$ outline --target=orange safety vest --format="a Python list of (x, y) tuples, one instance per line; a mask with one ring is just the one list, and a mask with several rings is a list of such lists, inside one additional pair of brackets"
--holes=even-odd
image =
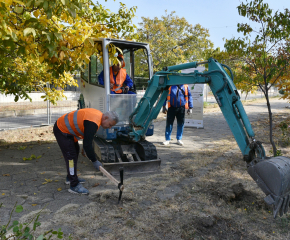
[(110, 83), (114, 84), (113, 89), (110, 90), (115, 91), (115, 93), (122, 93), (122, 91), (121, 87), (122, 87), (124, 82), (126, 79), (126, 69), (121, 68), (118, 73), (116, 77), (116, 83), (115, 83), (113, 75), (113, 69), (114, 68), (110, 67)]
[[(182, 85), (184, 86), (185, 92), (185, 97), (184, 95), (186, 103), (185, 104), (185, 108), (188, 109), (189, 109), (188, 104), (188, 85), (186, 84)], [(170, 101), (171, 87), (169, 87), (169, 91), (167, 96), (167, 100), (168, 108), (170, 108), (171, 104), (170, 105)], [(180, 100), (180, 106), (181, 104), (181, 98)], [(172, 99), (173, 101), (174, 104), (174, 99)], [(183, 94), (182, 91), (181, 94)]]
[(73, 111), (64, 115), (57, 120), (57, 125), (60, 130), (64, 133), (70, 134), (74, 136), (74, 138), (75, 142), (80, 139), (84, 139), (84, 120), (87, 120), (95, 123), (98, 125), (98, 129), (101, 125), (101, 121), (103, 114), (101, 111), (91, 108), (83, 108), (85, 109), (81, 109), (74, 111)]

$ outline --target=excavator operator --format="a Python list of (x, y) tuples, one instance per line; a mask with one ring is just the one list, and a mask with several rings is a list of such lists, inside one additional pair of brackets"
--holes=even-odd
[[(120, 64), (111, 66), (110, 69), (110, 84), (111, 94), (136, 94), (128, 89), (133, 88), (133, 82), (132, 80), (126, 72), (126, 69), (124, 69), (125, 65), (125, 63), (123, 55), (119, 54), (117, 58), (120, 62)], [(99, 74), (98, 78), (99, 82), (100, 85), (104, 85), (104, 72), (103, 71)]]

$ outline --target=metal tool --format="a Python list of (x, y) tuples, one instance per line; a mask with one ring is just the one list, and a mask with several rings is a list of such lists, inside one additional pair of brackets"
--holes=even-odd
[(124, 189), (123, 180), (123, 172), (124, 172), (123, 168), (121, 168), (119, 169), (120, 175), (120, 182), (115, 178), (108, 172), (103, 168), (105, 167), (100, 166), (99, 168), (101, 172), (111, 180), (111, 182), (115, 184), (118, 188), (120, 192), (119, 193), (118, 204), (119, 204), (121, 199), (122, 193)]

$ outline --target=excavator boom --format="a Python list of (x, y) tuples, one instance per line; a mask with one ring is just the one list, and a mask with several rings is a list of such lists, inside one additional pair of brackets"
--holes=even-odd
[[(290, 200), (290, 159), (285, 157), (277, 157), (267, 158), (263, 147), (261, 143), (255, 139), (255, 135), (249, 120), (241, 102), (239, 94), (233, 82), (233, 75), (229, 67), (220, 63), (211, 57), (208, 61), (199, 63), (195, 62), (168, 67), (157, 73), (150, 79), (146, 92), (129, 118), (130, 122), (130, 131), (128, 135), (129, 141), (138, 142), (143, 139), (148, 128), (151, 124), (153, 119), (157, 117), (164, 102), (168, 94), (169, 87), (173, 85), (188, 84), (208, 84), (210, 87), (223, 114), (234, 136), (246, 162), (248, 172), (262, 190), (266, 194), (265, 201), (268, 204), (273, 206), (273, 213), (275, 218), (279, 212), (280, 216), (288, 211)], [(183, 69), (194, 68), (202, 64), (208, 64), (208, 71), (201, 73), (197, 71), (189, 74), (179, 73), (178, 71)], [(225, 68), (228, 70), (231, 76), (229, 76)]]

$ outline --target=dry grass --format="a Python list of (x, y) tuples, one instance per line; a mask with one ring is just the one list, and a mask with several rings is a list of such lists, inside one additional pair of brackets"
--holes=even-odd
[[(229, 138), (215, 142), (215, 147), (207, 149), (199, 149), (195, 151), (181, 150), (170, 152), (170, 158), (162, 159), (164, 163), (160, 172), (147, 175), (136, 175), (132, 177), (126, 177), (125, 182), (126, 186), (121, 204), (116, 206), (117, 191), (111, 189), (95, 191), (89, 197), (92, 203), (83, 206), (68, 204), (65, 209), (60, 210), (53, 215), (50, 221), (42, 224), (42, 229), (57, 228), (57, 226), (74, 226), (72, 229), (73, 239), (98, 239), (102, 240), (113, 239), (136, 239), (141, 240), (172, 239), (208, 239), (213, 240), (228, 239), (267, 240), (271, 239), (280, 240), (290, 239), (288, 231), (290, 224), (290, 215), (285, 215), (281, 218), (274, 220), (272, 214), (272, 210), (263, 202), (264, 194), (246, 172), (246, 166), (239, 149), (233, 138)], [(1, 132), (0, 137), (9, 143), (17, 140), (23, 143), (30, 141), (53, 141), (52, 127), (45, 127), (41, 128), (26, 129)], [(290, 125), (289, 113), (286, 108), (284, 113), (275, 114), (274, 135), (280, 149), (284, 155), (289, 155), (289, 146), (282, 134), (279, 124), (283, 121)], [(262, 119), (252, 124), (258, 140), (262, 140), (268, 156), (271, 148), (267, 134), (267, 120)], [(163, 120), (164, 114), (160, 115), (159, 120)], [(162, 151), (161, 147), (158, 151)]]

